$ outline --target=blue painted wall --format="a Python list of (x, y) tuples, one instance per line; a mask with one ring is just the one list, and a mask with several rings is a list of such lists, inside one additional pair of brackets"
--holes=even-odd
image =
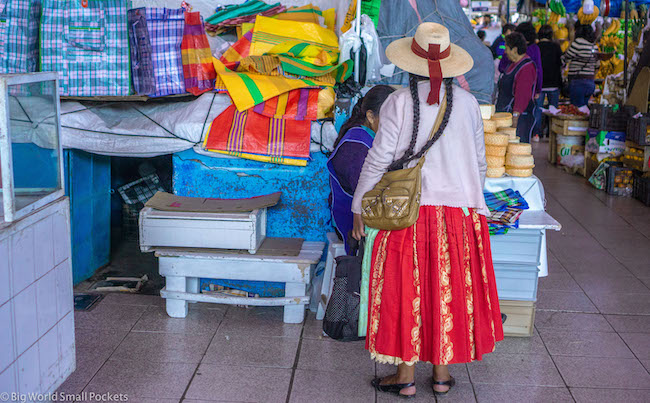
[(329, 187), (328, 175), (326, 167), (327, 157), (321, 153), (312, 153), (312, 159), (306, 167), (295, 167), (257, 162), (241, 159), (218, 158), (203, 156), (189, 150), (173, 155), (173, 193), (181, 196), (227, 198), (238, 198), (251, 197), (281, 191), (282, 195), (279, 205), (268, 209), (267, 236), (303, 238), (307, 241), (326, 241), (326, 234), (333, 231), (328, 205)]
[[(307, 241), (326, 241), (326, 234), (333, 231), (328, 204), (329, 188), (329, 179), (326, 167), (327, 157), (321, 153), (312, 154), (312, 159), (306, 167), (293, 167), (232, 158), (218, 158), (203, 156), (189, 150), (173, 155), (173, 192), (178, 195), (192, 197), (237, 198), (251, 197), (281, 191), (282, 195), (278, 205), (267, 210), (267, 237), (284, 237), (303, 238)], [(284, 283), (211, 280), (202, 279), (201, 288), (207, 289), (210, 283), (240, 289), (267, 297), (284, 296)]]
[(110, 260), (110, 194), (111, 162), (110, 157), (92, 154), (79, 150), (64, 150), (66, 193), (70, 197), (73, 282), (76, 284), (91, 277), (96, 270), (108, 264)]

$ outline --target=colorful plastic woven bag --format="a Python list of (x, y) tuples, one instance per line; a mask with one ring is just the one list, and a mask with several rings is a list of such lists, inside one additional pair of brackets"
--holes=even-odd
[(311, 121), (271, 118), (257, 113), (252, 110), (240, 112), (232, 104), (214, 120), (205, 141), (204, 146), (207, 150), (227, 153), (238, 157), (261, 160), (250, 156), (264, 157), (265, 161), (284, 164), (286, 159), (302, 159), (306, 161), (309, 156)]
[(264, 17), (257, 17), (253, 31), (253, 37), (250, 51), (250, 55), (256, 56), (265, 54), (277, 45), (290, 40), (297, 40), (306, 43), (319, 46), (328, 51), (338, 51), (338, 37), (334, 32), (317, 24), (275, 19)]
[(0, 73), (21, 73), (37, 71), (38, 63), (38, 46), (39, 28), (41, 13), (41, 0), (0, 0)]
[[(143, 7), (129, 10), (129, 24), (132, 31), (130, 35), (131, 47), (137, 50), (133, 63), (134, 79), (134, 86), (138, 94), (155, 97), (185, 93), (186, 92), (181, 49), (185, 24), (184, 9), (151, 8)], [(153, 77), (154, 88), (152, 92), (149, 77)], [(145, 38), (148, 33), (148, 45)], [(146, 32), (142, 28), (146, 26)]]
[(92, 0), (88, 1), (54, 0), (42, 0), (43, 7), (40, 33), (41, 37), (40, 62), (42, 71), (58, 71), (60, 75), (60, 94), (67, 96), (127, 96), (130, 92), (129, 44), (127, 30), (127, 8), (131, 1), (126, 0)]
[(187, 91), (197, 96), (203, 93), (214, 89), (216, 74), (212, 60), (211, 49), (204, 28), (204, 24), (199, 12), (185, 12), (185, 26), (183, 40), (181, 45), (185, 86)]

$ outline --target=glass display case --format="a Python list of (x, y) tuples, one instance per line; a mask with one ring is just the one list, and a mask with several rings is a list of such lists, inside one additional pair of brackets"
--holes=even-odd
[(2, 197), (2, 204), (0, 208), (0, 224), (15, 221), (56, 200), (64, 195), (62, 149), (60, 139), (60, 109), (58, 92), (58, 74), (54, 72), (0, 75), (0, 186)]

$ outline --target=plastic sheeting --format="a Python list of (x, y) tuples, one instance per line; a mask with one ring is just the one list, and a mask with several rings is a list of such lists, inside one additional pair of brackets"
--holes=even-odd
[[(441, 23), (449, 29), (452, 42), (462, 47), (472, 55), (474, 62), (472, 70), (465, 75), (470, 90), (480, 103), (491, 103), (494, 84), (494, 66), (491, 52), (476, 35), (458, 0), (442, 0), (432, 1), (418, 0), (417, 7), (423, 21)], [(417, 14), (406, 0), (383, 0), (381, 6), (378, 27), (378, 33), (384, 48), (393, 41), (402, 37), (413, 36), (419, 23)], [(408, 74), (396, 68), (396, 74), (381, 81), (390, 84), (408, 84)]]

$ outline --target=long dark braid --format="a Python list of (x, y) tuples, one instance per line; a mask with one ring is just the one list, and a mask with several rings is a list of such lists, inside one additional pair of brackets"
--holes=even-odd
[(419, 129), (420, 111), (419, 97), (417, 89), (417, 84), (418, 80), (417, 76), (411, 75), (409, 85), (414, 105), (414, 118), (412, 138), (409, 147), (403, 157), (391, 164), (388, 170), (391, 171), (399, 169), (412, 160), (420, 158), (440, 137), (443, 133), (448, 123), (451, 113), (453, 105), (453, 78), (444, 78), (447, 106), (443, 118), (439, 127), (435, 134), (427, 142), (419, 152), (413, 155), (414, 150), (417, 139)]

